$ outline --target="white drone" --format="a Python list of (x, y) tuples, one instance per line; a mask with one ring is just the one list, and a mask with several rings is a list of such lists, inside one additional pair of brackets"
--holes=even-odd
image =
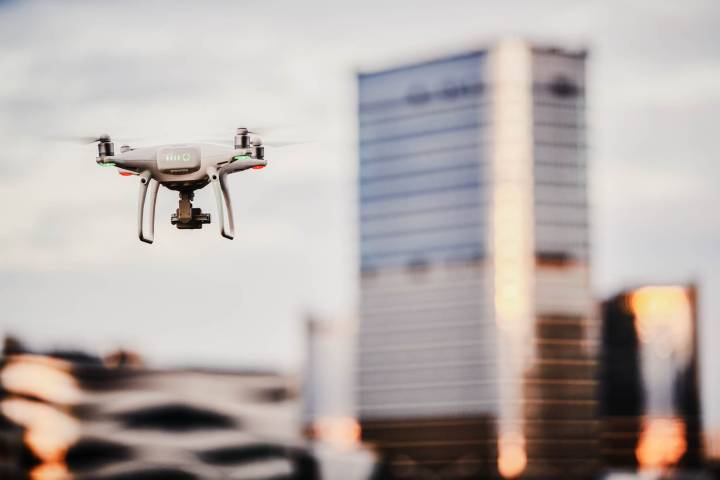
[[(234, 148), (208, 143), (197, 143), (175, 144), (136, 148), (123, 145), (119, 154), (115, 155), (113, 144), (108, 134), (91, 140), (98, 143), (97, 163), (102, 166), (118, 167), (121, 175), (136, 175), (140, 177), (140, 186), (138, 210), (138, 234), (141, 241), (153, 244), (156, 197), (160, 184), (171, 190), (179, 191), (180, 197), (178, 210), (171, 216), (171, 223), (179, 229), (198, 229), (211, 221), (210, 214), (202, 212), (200, 208), (192, 208), (193, 192), (209, 184), (213, 185), (217, 206), (221, 236), (233, 240), (234, 226), (231, 202), (226, 181), (227, 175), (249, 169), (261, 169), (267, 165), (264, 155), (264, 147), (261, 138), (246, 128), (238, 128), (234, 141)], [(148, 227), (144, 226), (147, 209)]]

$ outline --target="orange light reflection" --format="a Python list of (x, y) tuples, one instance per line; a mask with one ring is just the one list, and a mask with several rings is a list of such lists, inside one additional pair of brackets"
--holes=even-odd
[(636, 450), (636, 457), (642, 469), (663, 469), (676, 465), (685, 452), (687, 447), (685, 436), (685, 424), (681, 419), (673, 418), (654, 418), (645, 421)]
[(317, 420), (313, 428), (314, 437), (321, 441), (326, 442), (338, 448), (346, 449), (354, 447), (360, 441), (361, 431), (360, 425), (354, 418), (348, 417), (324, 417)]
[(527, 466), (527, 455), (525, 449), (525, 442), (523, 436), (518, 433), (506, 434), (502, 434), (499, 439), (498, 448), (498, 469), (501, 475), (505, 478), (515, 478), (521, 475)]
[(66, 480), (71, 478), (70, 473), (64, 463), (45, 463), (33, 469), (30, 473), (30, 480)]

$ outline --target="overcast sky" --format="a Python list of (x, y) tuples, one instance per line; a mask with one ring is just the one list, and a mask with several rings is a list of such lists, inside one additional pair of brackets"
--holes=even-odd
[[(35, 346), (72, 346), (102, 351), (121, 345), (134, 347), (158, 364), (265, 365), (294, 368), (300, 359), (303, 314), (312, 311), (336, 320), (353, 317), (356, 302), (355, 177), (355, 71), (484, 45), (500, 36), (519, 35), (546, 43), (589, 47), (590, 192), (592, 208), (593, 280), (598, 297), (640, 283), (696, 281), (700, 287), (702, 359), (705, 407), (713, 423), (720, 424), (719, 358), (713, 340), (720, 337), (720, 242), (717, 142), (720, 132), (720, 4), (716, 1), (529, 1), (196, 2), (0, 1), (0, 306), (1, 330), (19, 335)], [(168, 222), (177, 200), (172, 191), (160, 191), (155, 245), (140, 244), (135, 234), (137, 181), (95, 166), (95, 147), (48, 140), (57, 136), (111, 133), (118, 147), (126, 137), (161, 142), (232, 135), (238, 125), (286, 125), (276, 135), (295, 138), (306, 133), (317, 141), (290, 149), (269, 150), (270, 168), (232, 176), (231, 185), (236, 211), (236, 240), (222, 240), (214, 223), (200, 231), (177, 232)], [(201, 190), (194, 204), (214, 213), (214, 200)]]

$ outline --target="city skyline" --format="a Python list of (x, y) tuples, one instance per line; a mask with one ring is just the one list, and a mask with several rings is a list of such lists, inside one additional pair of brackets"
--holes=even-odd
[[(1, 299), (7, 310), (3, 329), (44, 345), (52, 343), (104, 349), (120, 344), (138, 348), (159, 364), (257, 362), (293, 368), (299, 357), (302, 314), (309, 309), (344, 317), (354, 310), (353, 165), (352, 71), (359, 65), (433, 55), (439, 51), (458, 51), (513, 30), (527, 36), (565, 38), (593, 47), (589, 91), (592, 132), (591, 200), (594, 206), (593, 255), (596, 298), (634, 284), (696, 280), (700, 287), (704, 396), (715, 425), (720, 424), (719, 393), (711, 390), (710, 373), (720, 365), (706, 342), (717, 335), (720, 306), (712, 293), (720, 289), (717, 249), (718, 225), (704, 218), (704, 207), (717, 203), (712, 127), (719, 103), (714, 89), (719, 73), (713, 20), (718, 8), (709, 2), (692, 3), (697, 9), (677, 10), (646, 1), (631, 4), (596, 2), (582, 9), (561, 1), (538, 5), (481, 7), (464, 2), (451, 3), (443, 14), (454, 20), (451, 28), (434, 26), (429, 37), (426, 21), (437, 8), (432, 3), (391, 7), (378, 22), (372, 8), (347, 11), (329, 5), (321, 28), (307, 30), (302, 8), (292, 21), (279, 16), (274, 24), (251, 21), (269, 13), (260, 4), (248, 10), (217, 3), (225, 18), (202, 45), (177, 32), (208, 29), (221, 19), (203, 7), (189, 6), (169, 12), (161, 2), (146, 6), (140, 19), (133, 11), (113, 10), (120, 31), (133, 34), (112, 39), (103, 36), (103, 26), (92, 24), (97, 12), (81, 3), (55, 7), (39, 2), (3, 2), (0, 8), (5, 59), (0, 136), (7, 148), (0, 164), (3, 173), (0, 200), (11, 206), (0, 240), (3, 246)], [(182, 136), (212, 125), (212, 136), (232, 131), (244, 115), (263, 122), (280, 116), (309, 122), (329, 143), (276, 153), (276, 163), (250, 182), (237, 182), (238, 238), (229, 245), (218, 245), (212, 231), (188, 238), (161, 225), (162, 249), (142, 250), (134, 244), (135, 185), (95, 168), (93, 149), (36, 140), (57, 133), (93, 134), (97, 128), (129, 136)], [(177, 292), (187, 295), (212, 289), (227, 298), (241, 297), (233, 307), (206, 306), (180, 309), (170, 301)], [(133, 285), (138, 278), (155, 283), (168, 302), (154, 307), (147, 296), (118, 295), (108, 284)], [(186, 73), (167, 80), (165, 73), (185, 61), (178, 56), (159, 60), (179, 44), (193, 64), (214, 72), (214, 80)], [(259, 68), (250, 72), (232, 64), (229, 45), (242, 41)], [(158, 220), (170, 215), (172, 198), (160, 195)], [(77, 169), (72, 182), (59, 185), (56, 179), (67, 177), (68, 164)], [(266, 54), (280, 54), (280, 68), (263, 59)], [(168, 13), (177, 29), (157, 27)], [(132, 320), (138, 309), (148, 312), (146, 320)], [(372, 23), (375, 34), (369, 37), (360, 26)], [(247, 18), (242, 33), (235, 28), (238, 17)], [(199, 256), (188, 261), (185, 252), (196, 248)], [(303, 249), (285, 239), (302, 240)], [(339, 43), (348, 27), (352, 35)], [(182, 282), (179, 273), (196, 280)], [(64, 25), (55, 21), (62, 10)], [(263, 34), (274, 28), (273, 40)]]

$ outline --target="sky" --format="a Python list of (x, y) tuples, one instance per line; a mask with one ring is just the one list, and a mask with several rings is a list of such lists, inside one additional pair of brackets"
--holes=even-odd
[[(269, 366), (294, 370), (302, 358), (303, 316), (312, 314), (340, 322), (354, 319), (356, 304), (355, 76), (358, 71), (482, 47), (500, 37), (518, 36), (542, 43), (591, 49), (588, 66), (589, 181), (592, 218), (593, 287), (598, 299), (626, 287), (649, 283), (696, 282), (700, 289), (700, 333), (704, 405), (710, 422), (720, 426), (720, 387), (713, 373), (720, 365), (712, 340), (720, 335), (720, 225), (713, 207), (720, 205), (720, 168), (715, 154), (720, 110), (720, 4), (716, 0), (679, 2), (590, 0), (504, 1), (273, 1), (141, 2), (0, 0), (0, 204), (0, 332), (16, 334), (36, 347), (85, 348), (101, 352), (121, 346), (135, 348), (157, 365)], [(221, 238), (215, 223), (199, 231), (178, 232), (168, 221), (178, 202), (173, 191), (159, 192), (155, 245), (142, 244), (136, 236), (137, 181), (95, 166), (95, 146), (57, 140), (62, 137), (110, 133), (116, 143), (163, 143), (231, 136), (239, 126), (275, 126), (268, 138), (314, 140), (292, 148), (268, 149), (269, 168), (231, 176), (237, 238), (231, 242)], [(214, 201), (205, 189), (197, 194), (195, 205), (214, 213)]]

